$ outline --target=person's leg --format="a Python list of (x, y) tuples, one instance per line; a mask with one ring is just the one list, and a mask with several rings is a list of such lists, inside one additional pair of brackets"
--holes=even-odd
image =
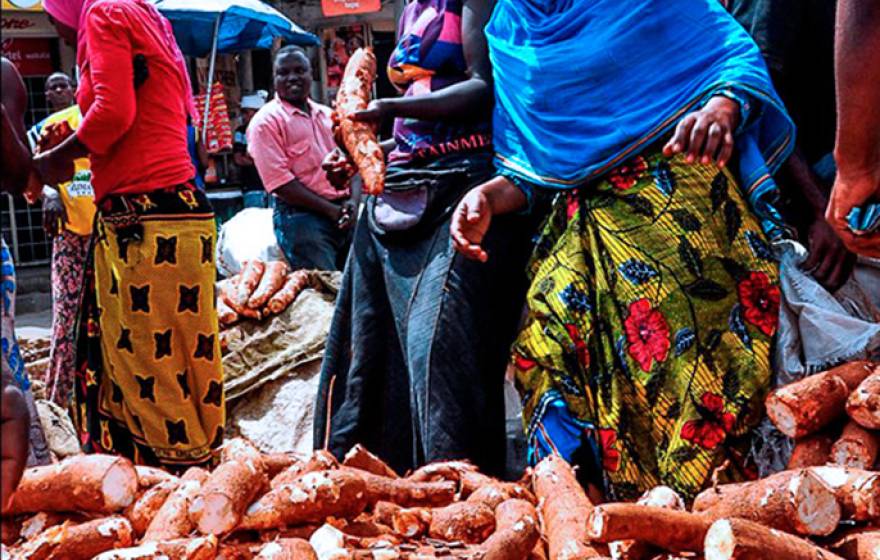
[(354, 444), (361, 443), (384, 460), (400, 474), (414, 467), (408, 378), (389, 302), (384, 271), (385, 265), (367, 224), (363, 222), (356, 225), (352, 247), (343, 275), (325, 351), (315, 413), (314, 432), (314, 447), (328, 449), (340, 459)]
[(338, 228), (327, 219), (309, 212), (299, 210), (279, 201), (276, 205), (273, 217), (277, 240), (292, 269), (323, 270), (337, 270)]
[(75, 338), (75, 327), (81, 294), (85, 262), (88, 253), (90, 238), (64, 230), (53, 239), (52, 276), (52, 295), (53, 299), (52, 338), (50, 352), (50, 364), (46, 382), (48, 398), (60, 406), (67, 408), (72, 391), (76, 357)]

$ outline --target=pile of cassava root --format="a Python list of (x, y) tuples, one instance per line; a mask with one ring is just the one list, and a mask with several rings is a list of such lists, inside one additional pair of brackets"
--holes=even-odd
[[(576, 479), (574, 471), (561, 457), (547, 457), (516, 484), (490, 478), (465, 461), (432, 463), (403, 478), (360, 445), (352, 449), (341, 464), (323, 450), (301, 461), (289, 455), (262, 454), (244, 440), (232, 439), (223, 446), (219, 466), (211, 472), (192, 467), (179, 478), (154, 468), (135, 467), (125, 459), (100, 455), (77, 456), (51, 466), (28, 469), (3, 518), (4, 557), (17, 560), (273, 559), (334, 560), (464, 558), (483, 560), (673, 560), (695, 558), (709, 560), (880, 560), (880, 473), (873, 469), (875, 458), (856, 466), (831, 464), (839, 457), (833, 451), (819, 460), (799, 459), (790, 469), (761, 480), (712, 487), (697, 496), (691, 508), (669, 487), (655, 487), (635, 503), (592, 504)], [(878, 412), (876, 381), (880, 370), (864, 362), (831, 370), (778, 390), (768, 398), (768, 412), (781, 429), (801, 439), (849, 418), (873, 435)]]

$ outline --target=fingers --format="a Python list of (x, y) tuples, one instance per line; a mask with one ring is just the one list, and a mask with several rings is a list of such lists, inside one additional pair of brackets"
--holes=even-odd
[(732, 132), (728, 130), (724, 135), (723, 143), (717, 159), (717, 165), (722, 168), (726, 166), (733, 154), (734, 146), (734, 137)]
[(694, 163), (699, 161), (703, 153), (703, 148), (708, 134), (709, 124), (708, 120), (702, 117), (697, 119), (691, 131), (690, 140), (685, 161), (688, 163)]
[[(450, 227), (450, 233), (453, 243), (454, 249), (465, 257), (482, 262), (486, 262), (488, 258), (488, 254), (483, 250), (479, 243), (482, 239), (472, 239), (480, 236), (471, 230), (469, 226), (473, 221), (474, 209), (468, 208), (468, 204), (462, 203), (456, 211), (453, 217)], [(475, 219), (479, 220), (478, 212)]]
[(718, 122), (714, 122), (709, 125), (707, 139), (705, 147), (700, 158), (700, 163), (704, 164), (708, 164), (715, 160), (720, 146), (722, 145), (725, 135), (725, 131), (722, 126)]
[(696, 120), (696, 116), (692, 113), (681, 120), (677, 126), (675, 132), (669, 142), (665, 146), (663, 151), (665, 156), (670, 157), (682, 153), (688, 149), (692, 128)]

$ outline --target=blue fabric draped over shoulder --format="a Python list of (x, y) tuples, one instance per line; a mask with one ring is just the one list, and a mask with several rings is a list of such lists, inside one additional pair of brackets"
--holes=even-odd
[(697, 109), (719, 91), (730, 90), (756, 101), (747, 123), (739, 129), (736, 139), (741, 185), (767, 234), (774, 238), (784, 233), (781, 219), (774, 206), (778, 192), (772, 176), (793, 148), (795, 128), (772, 84), (758, 48), (742, 27), (714, 0), (498, 0), (486, 31), (494, 71), (496, 104), (492, 122), (498, 170), (536, 186), (558, 189), (574, 188), (599, 178), (671, 131), (688, 112)]

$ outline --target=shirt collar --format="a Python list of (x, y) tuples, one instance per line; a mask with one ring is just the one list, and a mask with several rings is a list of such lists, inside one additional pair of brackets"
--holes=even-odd
[(275, 99), (288, 115), (300, 115), (309, 118), (315, 113), (316, 107), (314, 102), (309, 98), (307, 98), (307, 104), (310, 112), (308, 113), (281, 99), (276, 92)]

